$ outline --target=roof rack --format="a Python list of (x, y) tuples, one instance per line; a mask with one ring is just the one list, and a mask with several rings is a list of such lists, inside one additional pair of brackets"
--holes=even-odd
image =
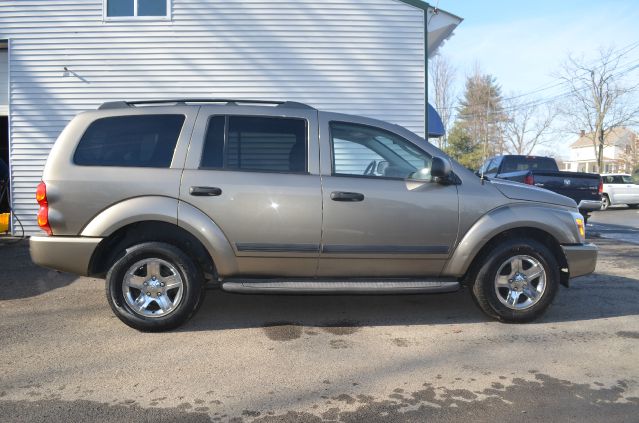
[(169, 104), (173, 105), (200, 104), (205, 104), (222, 103), (228, 105), (238, 105), (242, 104), (249, 105), (273, 105), (277, 107), (286, 108), (309, 109), (314, 110), (316, 109), (304, 103), (289, 101), (271, 101), (261, 100), (239, 99), (219, 99), (197, 98), (189, 98), (185, 99), (173, 99), (153, 100), (131, 101), (126, 101), (104, 102), (97, 110), (102, 110), (119, 109), (140, 106)]

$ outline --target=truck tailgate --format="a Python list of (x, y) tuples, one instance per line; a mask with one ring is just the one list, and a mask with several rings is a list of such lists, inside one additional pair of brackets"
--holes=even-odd
[(600, 180), (599, 176), (587, 173), (567, 172), (555, 172), (533, 171), (534, 185), (543, 188), (571, 197), (577, 201), (585, 199), (589, 200), (594, 199), (599, 199), (599, 186)]

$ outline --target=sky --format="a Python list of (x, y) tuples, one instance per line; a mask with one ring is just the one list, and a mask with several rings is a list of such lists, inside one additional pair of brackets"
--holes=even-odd
[[(639, 0), (602, 0), (598, 1), (582, 0), (528, 0), (483, 0), (431, 0), (430, 4), (459, 16), (464, 19), (451, 38), (440, 48), (439, 53), (448, 57), (458, 72), (456, 90), (461, 95), (465, 78), (477, 62), (483, 71), (496, 77), (504, 96), (519, 95), (546, 88), (557, 83), (556, 73), (570, 53), (578, 57), (583, 56), (586, 61), (594, 59), (594, 55), (600, 46), (621, 49), (639, 41)], [(524, 97), (532, 100), (547, 98), (565, 91), (565, 87), (559, 86)], [(623, 63), (639, 62), (639, 45), (629, 53)], [(561, 156), (567, 156), (571, 136), (564, 135), (561, 144)], [(639, 68), (628, 77), (639, 82)]]

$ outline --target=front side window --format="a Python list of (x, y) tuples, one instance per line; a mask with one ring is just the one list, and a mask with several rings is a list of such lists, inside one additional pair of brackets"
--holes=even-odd
[(121, 116), (98, 119), (91, 124), (82, 137), (74, 154), (74, 164), (86, 166), (150, 167), (159, 168), (166, 168), (170, 167), (177, 142), (185, 119), (184, 115), (139, 115), (135, 116)]
[(304, 173), (307, 169), (307, 125), (305, 119), (245, 116), (214, 116), (209, 120), (201, 162), (201, 168), (269, 172)]
[(331, 122), (331, 139), (333, 155), (333, 174), (339, 176), (358, 176), (430, 180), (431, 156), (417, 148), (408, 141), (397, 135), (381, 129), (368, 126), (349, 123)]
[(496, 157), (492, 160), (490, 164), (485, 171), (486, 174), (496, 174), (501, 163), (501, 159)]
[(108, 18), (146, 17), (158, 17), (160, 18), (167, 17), (169, 12), (169, 0), (105, 0), (106, 4), (106, 11), (105, 16)]

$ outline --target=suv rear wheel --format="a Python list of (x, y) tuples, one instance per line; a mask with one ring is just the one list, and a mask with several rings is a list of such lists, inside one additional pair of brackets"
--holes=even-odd
[(107, 275), (106, 282), (107, 301), (118, 318), (130, 327), (143, 331), (161, 331), (173, 329), (189, 320), (196, 311), (204, 296), (203, 278), (199, 269), (191, 258), (179, 249), (169, 244), (157, 242), (150, 242), (137, 245), (128, 249), (123, 257), (112, 266)]
[(560, 280), (559, 267), (553, 255), (545, 245), (533, 240), (508, 240), (498, 246), (486, 256), (474, 282), (472, 292), (476, 301), (482, 310), (490, 316), (506, 322), (521, 323), (531, 321), (541, 316), (552, 302), (558, 290)]

